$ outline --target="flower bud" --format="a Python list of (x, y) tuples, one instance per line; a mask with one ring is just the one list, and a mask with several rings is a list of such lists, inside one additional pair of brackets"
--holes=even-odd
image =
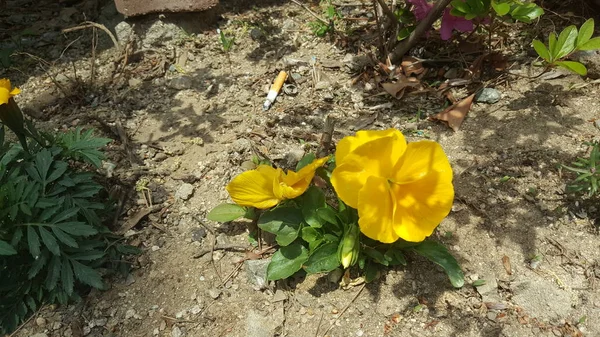
[(339, 245), (338, 252), (339, 259), (343, 267), (347, 268), (355, 264), (358, 259), (359, 254), (360, 242), (359, 238), (360, 236), (360, 232), (359, 227), (355, 224), (351, 224), (347, 229), (343, 238)]

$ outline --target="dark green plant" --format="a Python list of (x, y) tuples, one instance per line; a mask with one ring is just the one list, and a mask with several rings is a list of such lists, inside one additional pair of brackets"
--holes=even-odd
[(319, 37), (324, 37), (328, 32), (333, 32), (335, 25), (338, 20), (342, 18), (341, 14), (337, 11), (334, 5), (333, 6), (329, 0), (326, 7), (324, 11), (325, 19), (329, 22), (327, 23), (320, 20), (313, 21), (309, 22), (309, 26), (314, 34)]
[(600, 37), (591, 38), (594, 32), (594, 19), (589, 19), (578, 30), (576, 26), (572, 25), (565, 28), (558, 36), (554, 32), (550, 33), (547, 46), (539, 40), (533, 40), (533, 46), (538, 55), (543, 59), (546, 64), (546, 69), (558, 66), (576, 73), (583, 76), (587, 74), (587, 68), (582, 63), (575, 61), (570, 61), (566, 60), (570, 56), (576, 52), (581, 51), (586, 51), (600, 49)]
[(0, 335), (10, 332), (30, 314), (46, 303), (64, 303), (77, 299), (91, 287), (103, 290), (104, 285), (100, 268), (127, 270), (121, 256), (133, 252), (132, 248), (120, 243), (118, 236), (112, 234), (103, 224), (103, 220), (109, 216), (113, 205), (103, 193), (103, 187), (96, 181), (97, 177), (93, 170), (85, 168), (92, 166), (98, 167), (104, 155), (99, 149), (111, 140), (92, 136), (91, 131), (84, 132), (80, 129), (54, 135), (39, 135), (29, 124), (28, 131), (28, 152), (18, 143), (5, 142), (3, 124), (0, 131)]
[(572, 166), (563, 165), (564, 168), (577, 174), (577, 178), (568, 186), (568, 191), (576, 193), (584, 193), (591, 197), (597, 195), (599, 191), (600, 177), (600, 142), (598, 141), (584, 143), (591, 148), (589, 156), (586, 158), (579, 158), (574, 163), (573, 161)]

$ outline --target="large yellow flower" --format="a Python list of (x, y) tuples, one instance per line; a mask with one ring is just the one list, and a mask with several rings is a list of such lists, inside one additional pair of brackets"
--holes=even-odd
[(443, 218), (447, 216), (453, 203), (454, 191), (452, 181), (453, 173), (447, 157), (439, 144), (432, 141), (421, 141), (408, 144), (401, 132), (395, 129), (379, 131), (358, 131), (355, 136), (346, 137), (339, 142), (335, 156), (337, 166), (332, 173), (331, 182), (341, 200), (358, 211), (360, 229), (367, 237), (386, 243), (391, 243), (401, 238), (407, 241), (420, 242), (430, 235)]
[(261, 209), (266, 209), (275, 206), (282, 200), (295, 198), (303, 194), (307, 189), (315, 174), (316, 169), (321, 166), (327, 161), (329, 157), (325, 157), (316, 160), (296, 172), (289, 170), (286, 175), (280, 167), (276, 169), (268, 165), (260, 165), (254, 170), (244, 172), (237, 176), (227, 185), (227, 189), (233, 201), (239, 205), (255, 207)]
[(11, 88), (11, 85), (10, 80), (6, 79), (0, 79), (0, 105), (8, 103), (9, 99), (16, 95), (20, 93), (20, 89), (16, 88)]

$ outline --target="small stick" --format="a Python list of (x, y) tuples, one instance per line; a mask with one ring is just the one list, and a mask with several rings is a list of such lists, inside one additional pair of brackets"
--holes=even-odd
[(382, 8), (383, 12), (388, 18), (391, 22), (393, 26), (396, 26), (398, 23), (398, 21), (396, 17), (392, 11), (383, 0), (376, 0), (380, 7)]
[(112, 41), (115, 48), (120, 49), (120, 47), (117, 41), (117, 40), (110, 30), (105, 26), (104, 25), (89, 21), (85, 21), (82, 25), (63, 29), (61, 33), (66, 33), (70, 32), (89, 28), (94, 27), (102, 30), (107, 34), (108, 34)]
[(314, 337), (318, 337), (318, 333), (324, 316), (323, 312), (320, 317)]
[(328, 154), (331, 148), (332, 139), (334, 131), (335, 124), (335, 120), (329, 115), (327, 115), (325, 122), (323, 133), (320, 142), (320, 148), (318, 152), (320, 158)]
[(41, 310), (45, 308), (45, 305), (41, 305), (38, 310), (32, 315), (24, 322), (12, 333), (10, 335), (6, 335), (9, 337), (15, 337), (19, 331), (33, 319), (38, 316), (41, 311)]
[(428, 30), (429, 30), (434, 21), (438, 19), (444, 10), (449, 4), (453, 0), (438, 0), (432, 9), (428, 14), (424, 20), (420, 22), (415, 29), (409, 36), (407, 39), (396, 45), (393, 51), (388, 56), (393, 63), (399, 60), (417, 43), (419, 38)]
[[(249, 247), (243, 245), (235, 244), (220, 244), (222, 245), (216, 244), (212, 250), (213, 252), (216, 250), (240, 251), (247, 251)], [(194, 259), (203, 257), (205, 255), (209, 253), (211, 253), (211, 249), (204, 249), (199, 252), (193, 255)]]
[(292, 2), (302, 7), (314, 17), (318, 20), (327, 25), (331, 24), (330, 23), (320, 17), (309, 8), (305, 5), (296, 0), (292, 0)]
[(349, 307), (358, 297), (366, 286), (366, 283), (363, 283), (363, 284), (359, 290), (351, 300), (343, 309), (340, 313), (335, 319), (334, 321), (328, 329), (323, 333), (323, 337), (331, 330), (337, 321), (346, 311)]
[(90, 59), (91, 65), (90, 82), (90, 86), (92, 87), (94, 86), (94, 82), (96, 70), (95, 68), (96, 54), (96, 49), (98, 41), (98, 37), (97, 28), (93, 26), (92, 31), (92, 42), (91, 61)]

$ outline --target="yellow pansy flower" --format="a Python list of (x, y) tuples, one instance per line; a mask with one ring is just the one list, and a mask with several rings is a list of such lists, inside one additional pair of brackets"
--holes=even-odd
[(8, 103), (9, 99), (18, 94), (21, 92), (20, 89), (16, 88), (11, 88), (11, 85), (10, 80), (6, 79), (0, 79), (0, 105)]
[(331, 182), (340, 199), (348, 205), (358, 210), (360, 230), (368, 237), (384, 243), (391, 243), (401, 238), (407, 241), (420, 242), (430, 235), (440, 222), (451, 211), (454, 195), (452, 170), (447, 157), (439, 144), (432, 141), (421, 141), (408, 144), (401, 132), (395, 129), (378, 131), (358, 131), (355, 136), (348, 136), (341, 140), (336, 149), (336, 167), (332, 173)]
[(232, 199), (236, 203), (241, 206), (249, 206), (261, 209), (266, 209), (274, 206), (283, 200), (296, 198), (305, 192), (314, 177), (316, 169), (324, 164), (330, 157), (325, 157), (316, 160), (296, 172), (289, 170), (286, 175), (280, 167), (276, 169), (268, 165), (259, 165), (256, 169), (244, 172), (237, 176), (228, 184), (226, 188)]

